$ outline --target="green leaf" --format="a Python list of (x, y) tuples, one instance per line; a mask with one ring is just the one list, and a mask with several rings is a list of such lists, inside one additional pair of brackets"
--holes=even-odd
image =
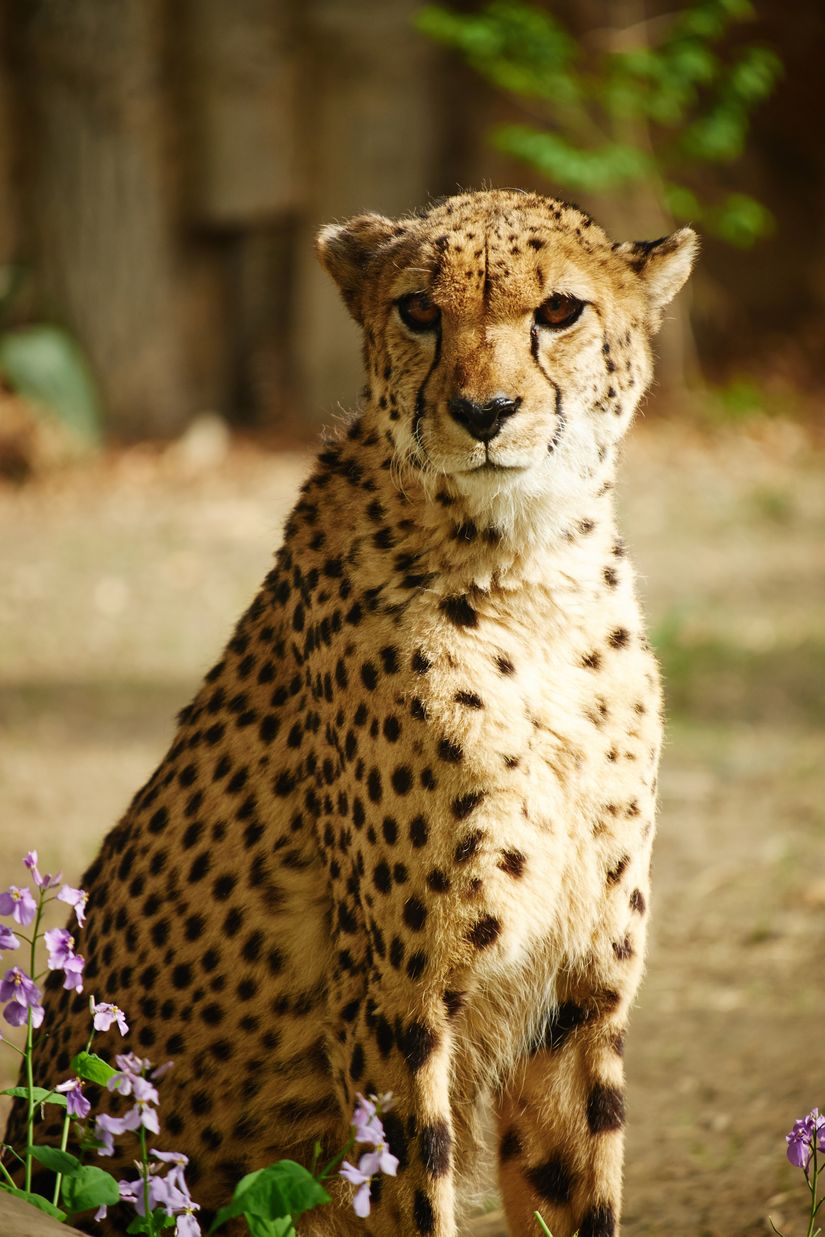
[(3, 1187), (4, 1191), (24, 1200), (39, 1210), (56, 1219), (61, 1221), (66, 1219), (66, 1213), (41, 1196), (21, 1189), (8, 1187), (4, 1185)]
[(105, 1060), (96, 1054), (82, 1051), (73, 1058), (71, 1068), (80, 1078), (103, 1086), (118, 1072), (109, 1065)]
[(100, 440), (101, 422), (99, 398), (87, 361), (75, 340), (61, 328), (42, 324), (23, 328), (0, 336), (0, 370), (14, 391), (53, 412), (69, 429), (88, 442), (94, 443)]
[[(66, 1109), (67, 1103), (64, 1095), (51, 1092), (47, 1089), (39, 1087), (33, 1087), (32, 1092), (36, 1104), (45, 1103), (53, 1104)], [(15, 1087), (0, 1091), (0, 1094), (14, 1097), (27, 1099), (29, 1094), (28, 1087)]]
[(54, 1147), (34, 1145), (28, 1149), (36, 1160), (52, 1172), (68, 1175), (73, 1174), (80, 1166), (80, 1160), (69, 1153)]
[[(282, 1160), (247, 1175), (237, 1184), (231, 1203), (219, 1211), (209, 1231), (213, 1231), (235, 1216), (243, 1215), (267, 1221), (287, 1220), (291, 1223), (305, 1212), (331, 1201), (328, 1193), (303, 1166), (289, 1160)], [(289, 1228), (263, 1229), (259, 1237), (282, 1237), (289, 1232)]]
[(68, 1211), (73, 1213), (104, 1205), (111, 1206), (121, 1201), (117, 1181), (111, 1174), (96, 1166), (82, 1166), (71, 1176), (64, 1178), (62, 1189), (62, 1200)]
[(175, 1216), (171, 1215), (163, 1209), (156, 1209), (147, 1216), (143, 1217), (139, 1216), (134, 1218), (126, 1230), (126, 1234), (146, 1234), (150, 1237), (155, 1237), (165, 1229), (174, 1226), (176, 1222)]

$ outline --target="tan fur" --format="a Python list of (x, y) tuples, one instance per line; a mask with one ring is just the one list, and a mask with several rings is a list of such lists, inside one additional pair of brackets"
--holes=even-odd
[[(322, 454), (288, 523), (277, 563), (182, 722), (172, 750), (107, 841), (85, 881), (89, 890), (89, 988), (129, 1009), (136, 1051), (177, 1065), (163, 1085), (166, 1142), (193, 1156), (193, 1194), (211, 1209), (224, 1202), (241, 1173), (283, 1155), (308, 1159), (316, 1136), (329, 1152), (345, 1140), (355, 1091), (393, 1090), (399, 1103), (386, 1128), (403, 1166), (365, 1225), (352, 1219), (344, 1186), (338, 1204), (299, 1225), (303, 1234), (454, 1234), (480, 1165), (482, 1132), (490, 1110), (497, 1114), (501, 1185), (512, 1234), (533, 1232), (532, 1211), (540, 1207), (555, 1237), (610, 1237), (619, 1230), (623, 1117), (621, 1040), (642, 970), (660, 732), (658, 675), (635, 599), (632, 571), (615, 526), (611, 491), (617, 445), (650, 378), (649, 335), (689, 269), (696, 239), (686, 231), (653, 246), (615, 246), (581, 211), (535, 195), (493, 191), (456, 197), (399, 223), (368, 215), (321, 233), (318, 250), (364, 330), (368, 388), (349, 432)], [(450, 417), (446, 401), (457, 394), (480, 403), (502, 394), (522, 401), (487, 448)], [(40, 1055), (61, 1077), (83, 1033), (85, 999), (50, 991), (67, 1027)], [(440, 332), (413, 334), (398, 317), (397, 298), (424, 289), (441, 310)], [(566, 331), (534, 330), (535, 308), (559, 290), (589, 303)]]

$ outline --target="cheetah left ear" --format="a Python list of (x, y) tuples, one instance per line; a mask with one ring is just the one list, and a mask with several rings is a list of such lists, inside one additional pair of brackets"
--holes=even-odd
[(316, 253), (321, 263), (338, 285), (348, 309), (359, 325), (363, 325), (363, 307), (361, 294), (367, 269), (374, 256), (384, 243), (403, 232), (403, 226), (381, 215), (370, 213), (353, 217), (341, 225), (331, 224), (322, 228), (316, 237)]
[(651, 241), (629, 242), (616, 246), (616, 250), (624, 257), (630, 267), (641, 277), (646, 289), (649, 306), (649, 324), (654, 331), (661, 325), (664, 309), (684, 285), (691, 271), (698, 252), (699, 238), (691, 228), (684, 227), (667, 236)]

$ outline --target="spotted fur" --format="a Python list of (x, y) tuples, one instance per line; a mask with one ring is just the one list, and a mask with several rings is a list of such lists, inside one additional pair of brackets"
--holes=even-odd
[[(135, 1051), (177, 1064), (163, 1084), (166, 1141), (192, 1156), (192, 1188), (208, 1210), (225, 1202), (240, 1174), (283, 1155), (307, 1160), (318, 1136), (328, 1151), (345, 1142), (355, 1091), (392, 1090), (398, 1099), (386, 1129), (401, 1166), (397, 1180), (386, 1179), (366, 1230), (351, 1219), (347, 1186), (336, 1187), (336, 1204), (300, 1225), (305, 1234), (455, 1234), (472, 1178), (483, 1170), (482, 1131), (491, 1107), (499, 1123), (499, 1174), (510, 1231), (526, 1234), (539, 1207), (556, 1237), (610, 1237), (618, 1232), (621, 1198), (624, 1027), (642, 970), (660, 733), (658, 676), (634, 595), (633, 572), (614, 523), (612, 489), (617, 446), (650, 379), (650, 337), (690, 267), (696, 240), (687, 229), (652, 245), (614, 245), (582, 211), (537, 195), (492, 191), (456, 197), (401, 222), (368, 215), (322, 230), (318, 251), (363, 331), (368, 388), (348, 431), (324, 449), (289, 519), (275, 565), (181, 722), (170, 751), (106, 842), (83, 882), (91, 894), (86, 942), (88, 988), (129, 1008)], [(86, 1000), (51, 986), (48, 1018), (62, 1020), (39, 1054), (38, 1069), (62, 1079), (86, 1029)], [(455, 398), (480, 406), (506, 399), (509, 413), (495, 436), (481, 442), (450, 411)], [(538, 324), (535, 309), (556, 291), (584, 303), (577, 321), (558, 332)], [(399, 317), (398, 299), (420, 292), (441, 311), (436, 329), (410, 330)]]

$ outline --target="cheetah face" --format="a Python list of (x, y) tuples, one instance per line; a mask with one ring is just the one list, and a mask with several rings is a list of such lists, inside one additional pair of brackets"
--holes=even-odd
[(559, 485), (565, 476), (593, 476), (629, 422), (650, 377), (649, 337), (660, 323), (662, 310), (688, 276), (697, 243), (689, 228), (653, 244), (615, 245), (582, 211), (551, 199), (508, 191), (489, 191), (450, 199), (419, 217), (395, 222), (370, 214), (322, 231), (318, 242), (321, 259), (336, 279), (355, 318), (363, 327), (370, 389), (399, 456), (426, 474), (449, 478), (460, 491), (495, 494), (509, 488), (536, 493)]

